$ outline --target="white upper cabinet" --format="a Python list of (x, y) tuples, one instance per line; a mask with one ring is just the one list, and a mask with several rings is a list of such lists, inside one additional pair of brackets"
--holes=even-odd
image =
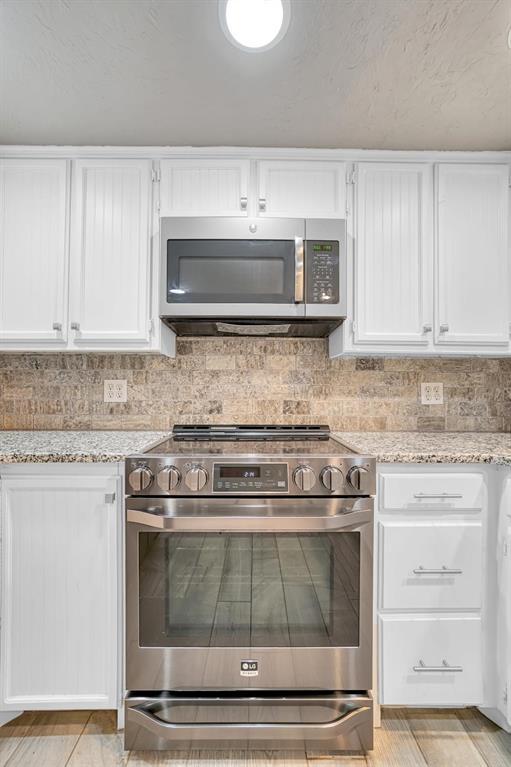
[(460, 347), (509, 347), (510, 291), (508, 228), (508, 197), (509, 169), (506, 165), (442, 164), (437, 167), (437, 225), (435, 342), (441, 345), (456, 345)]
[(280, 217), (327, 218), (346, 219), (346, 163), (329, 161), (325, 162), (305, 161), (260, 161), (258, 165), (258, 188), (257, 211), (258, 215)]
[(151, 241), (150, 220), (152, 192), (151, 161), (129, 160), (77, 160), (73, 166), (70, 287), (70, 326), (73, 343), (78, 347), (100, 348), (104, 346), (129, 345), (133, 348), (148, 346), (150, 338), (150, 264)]
[(57, 346), (65, 344), (66, 336), (67, 282), (67, 161), (43, 159), (0, 159), (0, 343), (7, 347), (32, 341)]
[(405, 345), (425, 347), (430, 343), (432, 327), (431, 272), (432, 256), (432, 173), (431, 166), (420, 164), (361, 163), (357, 166), (355, 184), (354, 257), (355, 309), (354, 343), (380, 346)]
[(250, 167), (250, 160), (222, 159), (191, 159), (161, 160), (160, 203), (160, 216), (246, 216), (248, 207), (248, 191)]

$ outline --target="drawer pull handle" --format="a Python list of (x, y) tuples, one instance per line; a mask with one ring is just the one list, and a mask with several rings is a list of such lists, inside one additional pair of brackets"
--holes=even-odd
[(420, 566), (412, 571), (413, 573), (419, 575), (425, 574), (428, 575), (460, 575), (464, 572), (460, 569), (454, 568), (447, 568), (445, 565), (440, 568), (425, 568)]
[(460, 493), (450, 493), (444, 492), (442, 493), (430, 494), (422, 492), (414, 493), (414, 498), (421, 499), (460, 499), (464, 496)]
[(446, 660), (442, 660), (442, 666), (426, 666), (423, 660), (421, 658), (417, 666), (413, 666), (413, 672), (430, 672), (434, 673), (443, 672), (463, 672), (463, 667), (459, 666), (453, 666), (448, 664)]

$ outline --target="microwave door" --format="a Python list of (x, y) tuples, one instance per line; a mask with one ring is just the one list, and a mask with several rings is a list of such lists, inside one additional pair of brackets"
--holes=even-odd
[(251, 231), (249, 221), (238, 222), (234, 228), (223, 219), (214, 220), (205, 225), (202, 219), (191, 228), (189, 218), (183, 227), (172, 221), (166, 226), (162, 246), (162, 275), (164, 275), (161, 314), (168, 317), (277, 318), (303, 318), (305, 313), (304, 221), (277, 222), (257, 221), (255, 233)]

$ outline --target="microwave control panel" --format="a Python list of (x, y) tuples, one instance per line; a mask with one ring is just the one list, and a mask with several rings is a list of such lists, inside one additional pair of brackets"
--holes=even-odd
[(339, 241), (307, 240), (305, 244), (306, 262), (306, 304), (337, 304), (339, 300)]

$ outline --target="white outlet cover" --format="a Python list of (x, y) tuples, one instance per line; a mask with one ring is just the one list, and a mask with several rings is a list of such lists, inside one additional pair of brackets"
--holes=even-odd
[(443, 395), (443, 383), (437, 382), (427, 382), (425, 383), (421, 383), (421, 404), (428, 405), (432, 405), (443, 404), (444, 400)]
[(104, 402), (127, 403), (127, 379), (108, 379), (104, 381)]

